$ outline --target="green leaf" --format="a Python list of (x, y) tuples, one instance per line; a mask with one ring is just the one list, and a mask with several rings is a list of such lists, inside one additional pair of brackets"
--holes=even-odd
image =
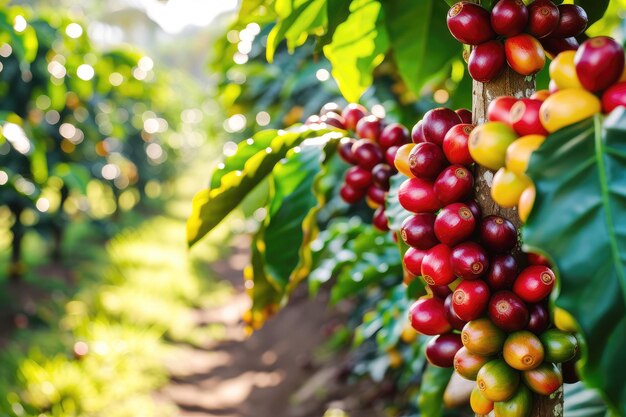
[(333, 36), (332, 42), (324, 47), (324, 53), (331, 63), (333, 76), (337, 82), (341, 92), (348, 101), (358, 101), (360, 97), (373, 82), (373, 71), (383, 60), (389, 45), (388, 35), (384, 23), (383, 11), (380, 3), (375, 0), (353, 0), (350, 6), (350, 14), (347, 20), (338, 26)]
[(192, 204), (192, 213), (187, 222), (187, 241), (190, 246), (198, 241), (222, 221), (224, 217), (237, 207), (244, 197), (254, 189), (274, 168), (279, 161), (284, 158), (289, 150), (298, 145), (307, 138), (318, 137), (326, 133), (326, 130), (309, 127), (302, 127), (296, 131), (278, 131), (268, 147), (257, 152), (246, 160), (241, 170), (230, 171), (221, 177), (219, 187), (206, 189), (197, 193), (194, 197)]
[(227, 174), (237, 171), (241, 171), (245, 166), (246, 161), (259, 152), (264, 150), (271, 145), (272, 141), (278, 134), (278, 130), (265, 130), (257, 133), (251, 138), (241, 142), (237, 145), (237, 149), (235, 153), (224, 158), (221, 165), (216, 168), (211, 175), (210, 188), (214, 189), (220, 187), (222, 178)]
[(424, 85), (448, 69), (451, 61), (459, 56), (461, 48), (457, 41), (451, 36), (447, 28), (446, 17), (448, 6), (440, 0), (386, 0), (383, 4), (387, 29), (391, 49), (400, 74), (407, 85), (415, 95), (419, 95)]
[(250, 263), (244, 270), (244, 277), (246, 281), (251, 281), (255, 285), (247, 285), (246, 290), (252, 301), (248, 323), (254, 329), (259, 328), (266, 320), (270, 316), (278, 309), (283, 296), (283, 291), (279, 288), (271, 281), (266, 272), (264, 260), (264, 250), (265, 246), (263, 241), (264, 227), (262, 224), (260, 228), (254, 236), (251, 243), (251, 259)]
[(276, 11), (280, 18), (268, 36), (266, 53), (267, 59), (271, 64), (273, 60), (276, 49), (282, 40), (287, 40), (287, 44), (289, 51), (293, 52), (296, 47), (302, 45), (306, 40), (308, 35), (321, 30), (326, 24), (326, 11), (325, 6), (326, 0), (287, 0), (283, 1), (279, 0), (276, 4)]
[(313, 208), (317, 206), (318, 201), (312, 190), (315, 179), (320, 170), (322, 151), (321, 147), (306, 146), (299, 152), (289, 156), (285, 163), (279, 163), (274, 169), (270, 178), (270, 202), (268, 212), (269, 221), (265, 230), (265, 262), (269, 276), (276, 281), (280, 288), (285, 289), (291, 281), (300, 281), (308, 272), (307, 268), (298, 269), (298, 278), (291, 275), (301, 263), (301, 256), (306, 254), (306, 248), (302, 248), (302, 243), (305, 238), (310, 241), (309, 234), (316, 234), (316, 225), (313, 217), (312, 221), (305, 221)]
[(321, 46), (329, 44), (332, 40), (332, 38), (338, 26), (342, 23), (346, 21), (350, 14), (350, 5), (353, 0), (327, 0), (326, 3), (327, 25), (326, 31), (323, 36), (320, 37), (318, 41)]
[(563, 414), (569, 417), (611, 417), (612, 415), (603, 401), (596, 391), (585, 388), (582, 382), (572, 384), (564, 384), (564, 403)]
[(422, 381), (420, 387), (420, 393), (418, 397), (418, 402), (421, 416), (426, 417), (440, 417), (443, 413), (443, 395), (454, 370), (451, 368), (441, 368), (429, 364), (426, 369), (422, 377)]
[(602, 390), (615, 407), (619, 404), (621, 413), (626, 414), (626, 387), (623, 376), (614, 369), (625, 369), (626, 333), (626, 279), (624, 272), (626, 261), (626, 195), (626, 109), (620, 107), (602, 125), (600, 116), (563, 129), (551, 135), (532, 156), (528, 172), (537, 189), (537, 197), (529, 219), (523, 230), (523, 239), (528, 249), (548, 254), (556, 263), (560, 276), (560, 290), (556, 303), (574, 316), (580, 325), (586, 341), (586, 353), (581, 375), (588, 386)]
[(588, 27), (603, 17), (609, 5), (610, 0), (574, 0), (574, 3), (582, 7), (586, 11), (588, 18)]

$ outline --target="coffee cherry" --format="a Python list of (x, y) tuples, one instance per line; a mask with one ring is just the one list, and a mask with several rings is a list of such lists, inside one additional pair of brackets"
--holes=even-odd
[(379, 187), (385, 189), (389, 189), (390, 183), (390, 178), (393, 174), (393, 171), (391, 167), (385, 163), (379, 163), (372, 169), (371, 173), (373, 182)]
[(555, 282), (555, 276), (552, 270), (546, 266), (538, 265), (531, 265), (523, 270), (516, 279), (513, 288), (513, 292), (523, 300), (529, 303), (536, 303), (547, 297), (553, 289)]
[(557, 57), (561, 53), (567, 51), (575, 51), (579, 48), (579, 44), (575, 37), (563, 38), (559, 38), (550, 36), (545, 38), (540, 39), (540, 42), (545, 51), (548, 56), (552, 58)]
[(506, 58), (504, 48), (501, 42), (497, 40), (493, 40), (481, 44), (474, 47), (469, 55), (468, 64), (468, 71), (470, 75), (474, 80), (485, 83), (490, 81), (497, 77), (502, 71), (506, 63)]
[(409, 132), (407, 128), (401, 124), (397, 123), (391, 123), (385, 127), (380, 134), (379, 139), (379, 144), (385, 149), (386, 149), (392, 146), (400, 146), (409, 142)]
[(522, 0), (501, 0), (496, 3), (491, 12), (490, 22), (493, 29), (497, 34), (507, 37), (515, 36), (523, 32), (528, 22), (529, 14), (527, 8)]
[(577, 36), (584, 32), (588, 23), (588, 18), (584, 9), (578, 5), (570, 4), (562, 4), (558, 6), (559, 12), (559, 19), (557, 27), (551, 34), (551, 36), (563, 38), (568, 38)]
[(499, 327), (507, 332), (511, 332), (523, 329), (527, 326), (529, 319), (528, 309), (522, 300), (512, 292), (504, 290), (495, 293), (492, 297), (489, 303), (489, 318)]
[(505, 333), (487, 318), (479, 318), (468, 322), (461, 333), (463, 345), (472, 353), (485, 356), (498, 354), (501, 351), (506, 337)]
[(583, 87), (576, 73), (576, 65), (574, 65), (574, 58), (576, 55), (576, 51), (563, 51), (554, 58), (550, 64), (550, 79), (554, 81), (558, 88), (562, 90), (568, 88), (583, 88)]
[(375, 141), (378, 141), (382, 130), (382, 123), (380, 119), (373, 115), (368, 115), (358, 120), (356, 127), (356, 133), (358, 137)]
[(589, 39), (582, 44), (575, 55), (574, 61), (578, 77), (584, 88), (592, 92), (599, 92), (604, 90), (613, 84), (618, 81), (624, 69), (624, 52), (619, 44), (611, 38), (602, 36)]
[(444, 155), (450, 163), (458, 165), (470, 166), (474, 162), (469, 152), (468, 144), (470, 132), (474, 129), (474, 125), (462, 123), (452, 127), (445, 136), (442, 146)]
[(543, 48), (538, 40), (532, 36), (527, 34), (521, 34), (505, 39), (505, 52), (507, 62), (511, 68), (519, 74), (527, 76), (538, 72), (545, 66), (545, 53)]
[(345, 130), (345, 121), (342, 116), (332, 112), (330, 112), (320, 117), (320, 122), (335, 127), (339, 129)]
[(304, 124), (307, 125), (317, 124), (321, 123), (321, 119), (319, 115), (311, 115), (305, 120)]
[(484, 275), (487, 271), (489, 267), (489, 260), (485, 249), (476, 243), (468, 241), (469, 242), (464, 242), (454, 247), (451, 253), (450, 263), (455, 275), (466, 280), (474, 280)]
[(493, 177), (491, 191), (491, 197), (500, 207), (509, 208), (516, 206), (520, 199), (521, 195), (528, 186), (532, 185), (531, 180), (524, 174), (518, 174), (503, 167), (499, 169)]
[(340, 190), (340, 196), (346, 203), (351, 204), (355, 204), (365, 196), (366, 191), (363, 189), (357, 189), (347, 184), (343, 184)]
[(419, 143), (414, 147), (409, 155), (409, 166), (412, 174), (419, 178), (428, 179), (435, 179), (448, 164), (441, 147), (433, 143), (426, 142), (424, 143)]
[(521, 136), (532, 135), (547, 135), (548, 133), (541, 123), (539, 116), (540, 108), (543, 102), (539, 100), (535, 100), (527, 98), (522, 98), (511, 107), (510, 118), (513, 129)]
[(545, 136), (532, 134), (524, 136), (514, 141), (507, 149), (505, 161), (507, 169), (519, 175), (523, 175), (526, 171), (531, 155), (545, 140)]
[[(393, 164), (396, 169), (401, 173), (406, 176), (410, 178), (414, 177), (410, 170), (408, 159), (409, 155), (415, 144), (411, 143), (400, 146), (395, 153)], [(387, 154), (392, 148), (394, 147), (387, 149)]]
[(435, 337), (430, 340), (426, 346), (425, 353), (428, 361), (435, 366), (447, 368), (452, 367), (455, 355), (463, 346), (462, 344), (460, 335), (455, 333), (447, 333)]
[(450, 265), (450, 248), (445, 244), (440, 244), (431, 248), (427, 253), (422, 262), (421, 275), (426, 283), (430, 285), (447, 285), (454, 281), (455, 277)]
[(421, 275), (421, 267), (423, 259), (426, 255), (427, 251), (411, 247), (404, 253), (403, 259), (403, 263), (405, 267), (408, 272), (415, 276)]
[(515, 393), (510, 399), (503, 401), (495, 402), (493, 410), (495, 417), (519, 417), (530, 416), (533, 404), (533, 398), (529, 389), (521, 383)]
[(424, 250), (429, 249), (439, 243), (435, 235), (434, 230), (435, 215), (431, 213), (418, 213), (405, 219), (401, 226), (400, 233), (403, 241), (412, 247)]
[(476, 218), (477, 224), (482, 218), (482, 211), (478, 203), (474, 200), (468, 200), (463, 203), (470, 209), (470, 210), (474, 216), (475, 220)]
[(433, 185), (431, 182), (416, 178), (409, 178), (400, 185), (398, 192), (398, 199), (403, 208), (413, 213), (430, 212), (436, 212), (441, 206), (441, 205), (436, 196)]
[(470, 209), (462, 203), (454, 203), (444, 207), (437, 215), (434, 224), (434, 232), (439, 241), (447, 245), (454, 245), (469, 238), (475, 229), (476, 221)]
[(563, 383), (562, 375), (556, 364), (545, 362), (534, 369), (522, 372), (522, 380), (531, 390), (538, 394), (547, 396), (555, 392)]
[(612, 86), (606, 90), (602, 96), (602, 108), (603, 112), (608, 114), (613, 111), (616, 107), (621, 106), (626, 106), (626, 82), (621, 82)]
[(551, 34), (557, 27), (559, 23), (559, 10), (555, 4), (549, 0), (536, 0), (528, 6), (529, 17), (528, 26), (527, 28), (529, 33), (538, 38), (542, 38)]
[(522, 223), (526, 223), (534, 205), (534, 203), (536, 196), (536, 188), (532, 182), (522, 193), (519, 200), (518, 205), (518, 215)]
[(514, 395), (518, 387), (520, 378), (519, 373), (511, 368), (501, 359), (495, 359), (484, 365), (479, 371), (477, 377), (477, 386), (485, 397), (493, 402), (506, 401)]
[(426, 335), (436, 335), (446, 333), (453, 329), (445, 318), (445, 311), (443, 301), (437, 298), (423, 298), (413, 303), (409, 311), (409, 315), (411, 326), (420, 333)]
[(531, 332), (522, 330), (510, 334), (505, 341), (503, 348), (503, 357), (508, 365), (515, 369), (523, 371), (533, 369), (542, 363), (544, 356), (544, 349), (538, 337)]
[(510, 125), (510, 109), (518, 100), (517, 98), (509, 96), (501, 96), (494, 99), (489, 105), (487, 111), (487, 115), (488, 121), (493, 122), (502, 122)]
[(502, 290), (511, 288), (517, 276), (517, 263), (514, 257), (509, 254), (502, 254), (494, 256), (491, 260), (491, 265), (485, 278), (486, 281), (493, 290)]
[(326, 114), (330, 113), (334, 113), (339, 115), (343, 112), (341, 108), (338, 104), (333, 102), (330, 102), (323, 105), (320, 110), (320, 116), (326, 115)]
[(473, 412), (477, 415), (488, 415), (493, 411), (494, 407), (494, 402), (488, 399), (483, 395), (478, 386), (474, 386), (471, 392), (470, 397), (470, 406)]
[(601, 104), (599, 99), (593, 94), (585, 90), (579, 89), (564, 89), (556, 92), (546, 99), (541, 106), (540, 113), (541, 122), (546, 130), (550, 132), (554, 132), (566, 126), (579, 122), (596, 114), (601, 111)]
[(493, 357), (486, 356), (475, 354), (465, 347), (462, 347), (456, 354), (453, 363), (456, 372), (462, 377), (469, 380), (476, 380), (478, 372), (482, 366), (493, 359)]
[(471, 194), (474, 181), (473, 175), (471, 173), (466, 167), (459, 165), (451, 165), (444, 169), (437, 178), (434, 183), (434, 191), (439, 201), (443, 204), (448, 204), (462, 201), (468, 198)]
[(472, 45), (477, 45), (492, 39), (496, 36), (491, 26), (490, 19), (490, 13), (479, 5), (466, 1), (462, 1), (455, 4), (449, 11), (447, 17), (447, 25), (452, 36), (462, 43)]
[(473, 320), (481, 316), (486, 309), (489, 301), (490, 292), (486, 283), (481, 280), (476, 280), (472, 281), (462, 281), (453, 293), (453, 300), (452, 309), (461, 320), (468, 321)]
[(543, 90), (538, 90), (533, 93), (529, 98), (531, 99), (543, 101), (550, 96), (550, 93), (548, 89), (541, 89)]
[(540, 339), (545, 350), (545, 360), (549, 362), (561, 363), (571, 360), (576, 357), (578, 350), (578, 341), (574, 336), (570, 334), (557, 329), (550, 329), (540, 335)]
[(506, 149), (518, 136), (509, 125), (502, 122), (488, 122), (473, 129), (470, 135), (468, 145), (469, 151), (474, 161), (483, 166), (492, 170), (496, 170), (504, 166), (505, 162)]
[(422, 129), (425, 141), (434, 143), (441, 146), (448, 131), (454, 126), (461, 123), (461, 119), (453, 110), (443, 107), (430, 110), (424, 115), (422, 122), (423, 122)]
[(398, 171), (395, 167), (395, 158), (400, 147), (398, 146), (391, 146), (385, 150), (385, 160), (390, 167), (395, 171)]
[(354, 130), (359, 120), (364, 117), (368, 114), (367, 109), (359, 104), (351, 103), (346, 106), (340, 115), (344, 118), (344, 124), (346, 128), (350, 130)]
[(466, 124), (471, 124), (473, 123), (472, 118), (472, 113), (470, 110), (463, 108), (455, 110), (455, 111), (461, 120), (461, 123)]
[(386, 194), (387, 194), (387, 190), (376, 185), (371, 185), (367, 190), (366, 197), (367, 195), (367, 202), (372, 208), (376, 208), (385, 204)]
[(536, 334), (539, 334), (546, 330), (550, 323), (549, 312), (547, 306), (543, 303), (538, 303), (534, 304), (528, 305), (529, 313), (529, 321), (526, 329)]
[(412, 129), (411, 134), (411, 136), (412, 142), (418, 144), (418, 143), (422, 143), (426, 141), (424, 136), (423, 133), (423, 121), (421, 120), (416, 123)]
[(376, 209), (373, 215), (373, 220), (372, 222), (373, 226), (379, 230), (384, 232), (389, 230), (388, 220), (386, 216), (384, 207), (382, 206)]
[(534, 265), (543, 265), (551, 268), (551, 264), (549, 260), (545, 257), (537, 253), (530, 252), (526, 254), (529, 264)]
[(562, 368), (561, 373), (562, 371), (563, 382), (566, 384), (572, 384), (580, 381), (580, 377), (576, 365), (577, 360), (575, 359), (562, 363)]
[(358, 165), (365, 169), (370, 170), (376, 165), (384, 160), (384, 156), (381, 149), (377, 143), (370, 139), (359, 139), (354, 144), (352, 148), (352, 152)]
[[(429, 289), (433, 296), (441, 299), (446, 300), (448, 296), (452, 294), (452, 290), (447, 286), (449, 285), (428, 285), (428, 289)], [(444, 302), (445, 305), (445, 301)]]
[(338, 148), (338, 152), (341, 158), (346, 162), (350, 164), (356, 165), (357, 161), (352, 151), (352, 147), (356, 142), (356, 140), (351, 138), (341, 138)]
[(358, 189), (363, 189), (369, 187), (372, 183), (372, 174), (370, 171), (360, 167), (361, 166), (355, 166), (350, 168), (346, 171), (345, 178), (346, 184)]
[(444, 304), (446, 311), (446, 317), (449, 323), (452, 325), (453, 329), (460, 331), (462, 330), (467, 322), (458, 317), (458, 315), (454, 312), (453, 303), (453, 293), (450, 293), (445, 299)]
[(508, 220), (499, 216), (491, 215), (483, 219), (480, 226), (480, 237), (483, 244), (491, 251), (495, 253), (505, 253), (511, 251), (517, 244), (517, 231), (514, 225)]

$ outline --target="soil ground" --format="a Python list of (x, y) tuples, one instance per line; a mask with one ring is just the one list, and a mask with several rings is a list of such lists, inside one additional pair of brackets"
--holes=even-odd
[(340, 378), (344, 359), (341, 354), (321, 360), (316, 357), (316, 351), (327, 338), (327, 330), (338, 318), (338, 313), (328, 311), (326, 296), (311, 299), (305, 294), (297, 294), (279, 314), (268, 321), (263, 328), (247, 337), (240, 318), (250, 302), (244, 291), (241, 270), (242, 261), (247, 258), (241, 247), (229, 258), (215, 263), (213, 269), (217, 276), (229, 281), (236, 290), (230, 300), (221, 306), (197, 313), (197, 326), (219, 323), (224, 325), (226, 338), (199, 348), (181, 344), (167, 364), (172, 376), (171, 381), (159, 394), (178, 405), (182, 417), (321, 417), (329, 410), (336, 409), (358, 417), (382, 417), (382, 412), (361, 403), (365, 393), (373, 388), (369, 383), (348, 384)]

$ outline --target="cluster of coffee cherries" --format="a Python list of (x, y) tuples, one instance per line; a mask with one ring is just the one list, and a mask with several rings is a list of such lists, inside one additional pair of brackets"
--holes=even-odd
[(478, 4), (468, 1), (459, 1), (448, 11), (447, 24), (451, 35), (462, 43), (473, 46), (468, 58), (468, 70), (473, 79), (482, 82), (488, 82), (498, 76), (507, 64), (520, 75), (533, 75), (544, 67), (547, 53), (552, 57), (563, 51), (577, 49), (578, 43), (575, 37), (581, 34), (587, 27), (588, 19), (585, 11), (580, 6), (571, 4), (555, 5), (551, 0), (536, 0), (527, 5), (521, 0), (499, 0), (490, 12)]
[(392, 123), (385, 125), (384, 121), (369, 113), (366, 108), (358, 104), (350, 104), (341, 110), (335, 103), (324, 105), (320, 113), (319, 119), (312, 120), (331, 125), (348, 131), (353, 137), (344, 138), (340, 141), (338, 152), (342, 159), (353, 166), (346, 171), (340, 193), (341, 198), (349, 204), (354, 204), (365, 198), (367, 203), (374, 211), (372, 224), (381, 231), (389, 230), (385, 209), (386, 195), (390, 186), (390, 177), (397, 172), (393, 164), (395, 155), (399, 147), (410, 141), (410, 133), (406, 127), (398, 123)]
[(494, 201), (504, 208), (517, 206), (520, 219), (525, 222), (533, 206), (536, 190), (531, 180), (525, 175), (531, 155), (545, 140), (547, 135), (574, 123), (581, 121), (602, 111), (607, 113), (619, 106), (626, 106), (626, 83), (624, 52), (617, 42), (607, 37), (596, 37), (585, 41), (577, 51), (565, 51), (556, 56), (550, 65), (551, 89), (538, 91), (529, 98), (518, 99), (510, 96), (499, 97), (490, 103), (487, 114), (488, 122), (474, 129), (469, 139), (469, 150), (473, 159), (482, 166), (497, 171), (493, 179), (491, 194)]

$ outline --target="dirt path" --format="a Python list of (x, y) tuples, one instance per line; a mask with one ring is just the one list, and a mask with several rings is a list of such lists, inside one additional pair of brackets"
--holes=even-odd
[(218, 307), (198, 312), (197, 317), (198, 326), (219, 322), (225, 326), (225, 339), (200, 349), (187, 345), (181, 346), (167, 364), (172, 376), (171, 381), (159, 394), (178, 405), (182, 417), (321, 417), (327, 409), (337, 408), (359, 417), (375, 417), (383, 415), (373, 410), (365, 410), (356, 398), (362, 398), (363, 384), (348, 385), (340, 381), (341, 358), (320, 361), (315, 358), (315, 350), (326, 340), (325, 331), (338, 314), (327, 312), (327, 300), (322, 296), (312, 300), (303, 294), (296, 296), (285, 309), (250, 337), (246, 336), (240, 317), (247, 308), (249, 301), (243, 290), (240, 267), (246, 254), (240, 248), (230, 258), (212, 265), (216, 274), (232, 283), (237, 292), (228, 302)]

